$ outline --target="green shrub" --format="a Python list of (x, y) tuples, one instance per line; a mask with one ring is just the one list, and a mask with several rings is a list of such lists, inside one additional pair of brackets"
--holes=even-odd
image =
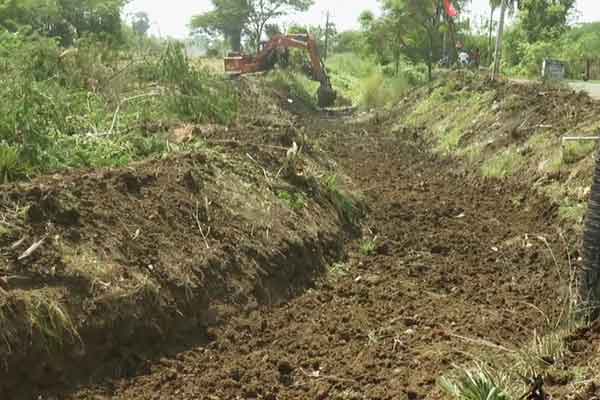
[(563, 151), (563, 161), (567, 164), (572, 164), (577, 162), (583, 159), (594, 152), (597, 147), (597, 143), (594, 141), (569, 141), (564, 144)]
[(145, 127), (154, 124), (167, 126), (181, 122), (201, 123), (212, 122), (227, 124), (236, 117), (238, 106), (238, 98), (232, 85), (221, 76), (212, 74), (208, 69), (195, 68), (186, 57), (182, 46), (172, 43), (163, 48), (159, 54), (130, 54), (96, 39), (81, 40), (77, 50), (62, 51), (54, 40), (20, 34), (0, 33), (0, 95), (3, 99), (0, 105), (0, 180), (20, 179), (26, 176), (75, 167), (123, 166), (132, 161), (169, 151), (166, 137), (154, 133), (146, 136)]
[(5, 145), (0, 145), (0, 184), (5, 183), (12, 180), (23, 177), (24, 173), (24, 167), (19, 161), (19, 155), (18, 150), (12, 147)]
[(316, 96), (319, 85), (319, 83), (312, 80), (302, 73), (291, 70), (277, 70), (270, 73), (268, 77), (270, 81), (278, 90), (287, 91), (287, 95), (292, 99), (299, 102), (310, 109), (316, 110), (317, 106), (317, 98)]
[(221, 123), (228, 123), (234, 118), (237, 112), (237, 97), (232, 86), (222, 78), (215, 76), (206, 68), (193, 68), (185, 53), (184, 47), (176, 43), (169, 43), (157, 66), (160, 79), (164, 83), (172, 85), (167, 101), (170, 110), (186, 121), (201, 122), (208, 120)]
[(356, 225), (363, 215), (363, 209), (361, 209), (359, 202), (351, 196), (341, 190), (338, 180), (338, 176), (334, 174), (325, 177), (323, 181), (324, 186), (329, 199), (331, 201), (338, 213), (339, 218), (345, 223), (349, 225)]
[(407, 80), (402, 76), (391, 78), (387, 78), (380, 72), (376, 72), (361, 82), (360, 91), (359, 105), (364, 108), (368, 109), (381, 108), (392, 104), (400, 100), (406, 93), (410, 86)]
[(396, 76), (395, 66), (389, 66), (383, 67), (376, 64), (373, 60), (352, 54), (339, 54), (331, 57), (327, 64), (333, 85), (336, 90), (340, 91), (343, 96), (348, 98), (355, 104), (366, 109), (379, 108), (391, 105), (401, 99), (411, 87), (420, 84), (425, 81), (424, 66), (416, 66), (403, 59)]
[(306, 198), (304, 194), (300, 193), (284, 191), (282, 191), (277, 194), (277, 197), (285, 203), (290, 209), (295, 210), (299, 210), (303, 209), (306, 205)]

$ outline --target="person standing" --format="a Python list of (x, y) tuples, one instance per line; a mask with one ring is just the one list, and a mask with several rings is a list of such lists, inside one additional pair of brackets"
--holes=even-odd
[(480, 63), (480, 49), (478, 48), (476, 48), (473, 53), (472, 58), (472, 62), (475, 68), (478, 69), (479, 69)]

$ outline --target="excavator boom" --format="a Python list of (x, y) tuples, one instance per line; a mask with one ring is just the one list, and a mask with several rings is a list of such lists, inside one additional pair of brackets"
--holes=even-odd
[(326, 107), (333, 105), (337, 96), (332, 87), (319, 53), (316, 40), (311, 35), (305, 34), (299, 34), (295, 35), (278, 35), (274, 37), (265, 44), (260, 52), (255, 55), (247, 55), (232, 53), (225, 59), (225, 72), (231, 75), (240, 75), (268, 71), (274, 67), (278, 52), (292, 48), (303, 49), (308, 52), (311, 67), (312, 79), (320, 82), (320, 87), (318, 92), (319, 106)]

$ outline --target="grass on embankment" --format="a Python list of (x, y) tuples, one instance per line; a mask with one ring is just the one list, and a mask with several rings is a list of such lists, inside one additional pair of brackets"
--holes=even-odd
[(407, 126), (423, 128), (438, 153), (458, 158), (464, 161), (466, 170), (478, 170), (482, 176), (492, 178), (514, 178), (523, 183), (529, 183), (551, 199), (560, 207), (559, 215), (567, 221), (581, 223), (585, 209), (586, 196), (591, 180), (594, 154), (597, 147), (596, 142), (570, 142), (563, 145), (561, 138), (568, 135), (587, 136), (596, 135), (600, 125), (595, 117), (600, 110), (600, 106), (581, 94), (577, 94), (569, 90), (537, 84), (487, 83), (478, 77), (466, 76), (460, 78), (449, 76), (439, 81), (429, 92), (423, 90), (403, 121)]
[[(491, 179), (507, 179), (527, 185), (545, 195), (558, 207), (558, 215), (565, 227), (581, 229), (593, 172), (596, 142), (582, 142), (562, 143), (562, 136), (595, 136), (600, 126), (596, 117), (600, 111), (600, 105), (592, 101), (586, 96), (563, 88), (535, 84), (491, 83), (467, 73), (465, 77), (450, 75), (407, 99), (400, 107), (402, 117), (394, 122), (395, 126), (416, 128), (439, 155), (456, 158), (466, 171)], [(470, 354), (473, 361), (469, 364), (456, 366), (440, 379), (438, 387), (447, 397), (459, 400), (508, 400), (521, 398), (531, 390), (532, 384), (523, 378), (545, 377), (545, 385), (553, 394), (580, 393), (586, 389), (586, 385), (599, 378), (596, 367), (600, 360), (594, 359), (588, 362), (572, 362), (578, 358), (569, 347), (570, 339), (587, 322), (576, 306), (575, 266), (548, 266), (565, 271), (565, 296), (556, 295), (553, 299), (564, 298), (564, 313), (555, 321), (541, 314), (547, 321), (544, 331), (533, 332), (530, 343), (493, 343), (477, 339)], [(565, 252), (573, 252), (565, 237)], [(519, 202), (519, 194), (515, 192), (515, 202)]]

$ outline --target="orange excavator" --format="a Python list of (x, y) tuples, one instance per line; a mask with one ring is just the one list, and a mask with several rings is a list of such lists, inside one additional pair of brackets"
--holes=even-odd
[(255, 55), (246, 55), (238, 53), (230, 53), (225, 59), (225, 72), (234, 76), (271, 70), (282, 57), (286, 59), (290, 48), (294, 48), (307, 50), (310, 61), (310, 72), (313, 80), (320, 82), (320, 86), (317, 94), (319, 107), (329, 107), (333, 105), (337, 96), (336, 92), (333, 89), (325, 68), (324, 64), (320, 56), (317, 43), (314, 37), (308, 34), (293, 34), (291, 35), (277, 35), (262, 45), (262, 50)]

